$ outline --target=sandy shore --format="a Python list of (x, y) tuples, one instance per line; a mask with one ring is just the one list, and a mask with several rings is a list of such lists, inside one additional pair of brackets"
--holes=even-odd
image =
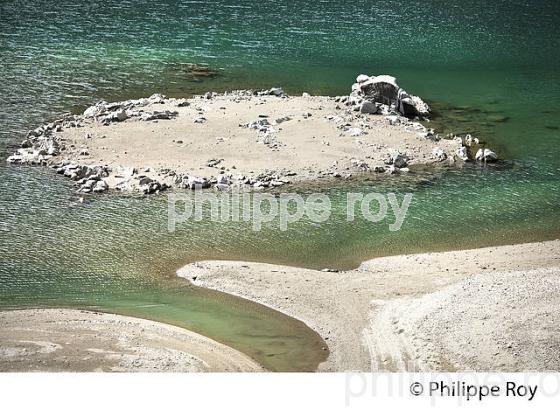
[(233, 349), (193, 332), (177, 327), (146, 320), (117, 315), (70, 309), (33, 309), (33, 310), (0, 311), (0, 371), (103, 371), (196, 372), (263, 371), (262, 367), (249, 357)]
[(451, 370), (536, 371), (560, 370), (560, 268), (560, 240), (554, 241), (449, 252), (386, 257), (366, 261), (354, 270), (342, 272), (326, 272), (266, 264), (230, 261), (206, 261), (189, 264), (177, 272), (197, 285), (237, 295), (269, 306), (304, 321), (324, 338), (331, 353), (327, 361), (319, 366), (321, 371), (372, 370), (402, 371), (407, 370)]

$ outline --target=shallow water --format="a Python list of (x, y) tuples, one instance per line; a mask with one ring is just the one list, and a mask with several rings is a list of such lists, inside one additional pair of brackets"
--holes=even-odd
[[(431, 101), (440, 115), (433, 124), (443, 131), (470, 132), (483, 139), (506, 160), (500, 166), (467, 166), (462, 169), (442, 169), (435, 175), (418, 170), (409, 176), (342, 185), (327, 189), (336, 209), (327, 223), (317, 225), (305, 219), (281, 233), (271, 224), (258, 234), (242, 223), (216, 224), (208, 221), (185, 226), (171, 236), (167, 231), (165, 198), (142, 200), (113, 196), (94, 197), (87, 205), (77, 205), (73, 187), (47, 170), (0, 165), (0, 306), (7, 308), (35, 306), (82, 306), (152, 318), (184, 326), (241, 349), (275, 370), (307, 370), (323, 358), (321, 339), (302, 324), (270, 310), (222, 294), (194, 289), (173, 276), (176, 269), (189, 261), (212, 258), (265, 261), (317, 268), (352, 268), (365, 259), (381, 255), (461, 248), (558, 238), (560, 229), (559, 143), (560, 73), (560, 5), (554, 1), (539, 2), (537, 6), (523, 1), (485, 2), (365, 2), (361, 1), (323, 2), (203, 2), (91, 1), (78, 7), (70, 2), (5, 1), (0, 4), (0, 149), (3, 156), (22, 138), (26, 130), (63, 111), (78, 110), (100, 98), (117, 99), (163, 92), (176, 97), (203, 91), (278, 85), (293, 93), (347, 94), (357, 73), (395, 74), (406, 89)], [(345, 221), (345, 194), (356, 190), (415, 194), (401, 231), (390, 233), (387, 224), (372, 224), (360, 218), (351, 224)], [(204, 63), (219, 70), (218, 78), (194, 82), (177, 68), (179, 63)]]

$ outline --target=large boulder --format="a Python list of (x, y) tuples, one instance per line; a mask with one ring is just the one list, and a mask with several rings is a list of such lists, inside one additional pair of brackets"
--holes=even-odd
[(356, 82), (352, 87), (352, 92), (351, 96), (360, 97), (370, 102), (392, 107), (406, 117), (427, 117), (430, 111), (429, 107), (421, 98), (409, 94), (397, 84), (396, 78), (388, 75), (369, 76), (361, 74), (356, 78)]
[(359, 84), (360, 89), (366, 99), (371, 101), (389, 105), (393, 104), (397, 99), (399, 91), (399, 87), (396, 83), (395, 77), (384, 75), (371, 77), (367, 80)]

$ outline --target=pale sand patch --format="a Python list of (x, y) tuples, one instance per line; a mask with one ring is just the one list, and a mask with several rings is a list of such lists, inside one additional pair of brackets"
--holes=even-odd
[[(174, 184), (161, 170), (170, 169), (177, 173), (206, 178), (217, 177), (221, 167), (234, 178), (240, 174), (248, 178), (270, 171), (288, 171), (283, 174), (288, 181), (314, 180), (338, 173), (343, 177), (363, 173), (351, 159), (362, 160), (371, 167), (381, 164), (396, 150), (408, 156), (411, 164), (422, 164), (436, 161), (432, 155), (433, 149), (440, 146), (451, 158), (462, 142), (447, 140), (434, 141), (419, 135), (424, 127), (400, 117), (405, 124), (390, 125), (386, 116), (357, 113), (342, 104), (342, 109), (336, 109), (338, 104), (331, 97), (296, 97), (282, 98), (271, 96), (229, 96), (220, 95), (212, 99), (192, 98), (188, 107), (178, 107), (170, 99), (164, 104), (155, 104), (145, 107), (146, 111), (178, 111), (177, 117), (169, 120), (143, 121), (132, 119), (106, 126), (94, 121), (85, 122), (81, 128), (65, 128), (55, 135), (62, 139), (66, 148), (58, 158), (86, 165), (107, 165), (114, 171), (106, 181), (111, 188), (127, 177), (124, 170), (118, 179), (119, 167), (137, 168), (139, 173), (158, 181)], [(260, 119), (269, 121), (274, 131), (266, 138), (256, 130), (243, 126)], [(211, 159), (223, 159), (217, 167), (208, 167), (206, 162)], [(355, 136), (343, 129), (346, 123), (348, 129), (360, 130), (363, 134)], [(194, 123), (198, 117), (204, 117), (204, 123)], [(89, 156), (79, 155), (86, 148)], [(270, 144), (262, 143), (267, 138)]]
[(177, 327), (151, 321), (118, 315), (67, 309), (32, 309), (32, 310), (0, 311), (0, 371), (102, 371), (197, 372), (262, 371), (263, 367), (244, 354), (199, 334)]
[[(545, 242), (484, 248), (471, 250), (385, 257), (366, 261), (357, 269), (343, 272), (327, 272), (267, 264), (231, 261), (206, 261), (189, 264), (178, 271), (178, 275), (187, 278), (197, 285), (237, 295), (269, 306), (305, 322), (325, 339), (331, 353), (326, 362), (318, 368), (323, 371), (370, 370), (480, 370), (513, 371), (519, 369), (556, 370), (560, 368), (557, 360), (546, 361), (547, 355), (560, 355), (558, 340), (559, 307), (557, 293), (560, 280), (557, 269), (546, 269), (560, 266), (560, 240)], [(498, 353), (498, 358), (484, 354), (477, 355), (480, 351)], [(532, 355), (530, 351), (522, 351), (529, 346), (534, 350), (545, 353)], [(482, 292), (476, 291), (487, 281), (491, 285)], [(531, 329), (533, 333), (519, 332), (520, 328)]]

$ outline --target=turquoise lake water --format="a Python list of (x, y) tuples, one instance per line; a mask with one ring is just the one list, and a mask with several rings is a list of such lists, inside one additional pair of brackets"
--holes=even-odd
[[(560, 69), (560, 3), (553, 1), (460, 1), (384, 1), (252, 2), (92, 1), (79, 5), (65, 1), (1, 1), (0, 6), (0, 230), (0, 307), (77, 306), (147, 317), (187, 327), (243, 350), (274, 370), (310, 370), (324, 357), (322, 340), (302, 324), (276, 312), (222, 294), (194, 289), (173, 275), (176, 269), (188, 262), (209, 258), (255, 260), (318, 268), (353, 268), (362, 260), (381, 255), (462, 248), (559, 238), (560, 226)], [(176, 97), (211, 90), (281, 86), (290, 93), (348, 94), (355, 77), (359, 73), (396, 75), (404, 88), (429, 100), (438, 115), (431, 124), (442, 131), (469, 132), (485, 141), (504, 159), (499, 165), (486, 167), (442, 168), (435, 173), (418, 170), (403, 178), (380, 178), (328, 188), (336, 211), (327, 223), (317, 225), (305, 219), (281, 233), (272, 224), (256, 234), (245, 224), (215, 224), (208, 221), (189, 225), (171, 235), (167, 232), (167, 205), (164, 198), (137, 199), (108, 195), (93, 198), (84, 205), (77, 205), (73, 186), (48, 170), (7, 166), (4, 159), (29, 129), (60, 113), (79, 110), (101, 98), (109, 100), (145, 96), (157, 91)], [(372, 224), (360, 219), (347, 224), (343, 202), (347, 192), (412, 192), (415, 196), (401, 231), (390, 233), (386, 224)], [(195, 82), (177, 67), (184, 63), (207, 64), (220, 72), (216, 78)]]

